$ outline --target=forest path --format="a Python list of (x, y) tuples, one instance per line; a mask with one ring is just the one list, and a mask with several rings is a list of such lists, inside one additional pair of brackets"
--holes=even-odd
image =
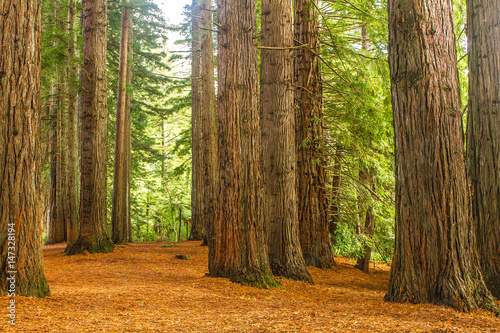
[[(0, 332), (142, 332), (377, 332), (500, 332), (500, 319), (484, 311), (465, 314), (447, 308), (429, 305), (394, 304), (383, 301), (389, 278), (389, 268), (381, 264), (368, 275), (354, 268), (352, 260), (336, 257), (337, 267), (325, 271), (309, 268), (316, 285), (281, 279), (283, 289), (263, 290), (243, 286), (221, 278), (207, 278), (207, 248), (199, 246), (201, 242), (183, 242), (173, 247), (164, 247), (159, 243), (139, 243), (123, 246), (109, 254), (64, 255), (65, 244), (45, 246), (43, 250), (46, 273), (52, 296), (45, 299), (18, 297), (16, 325), (14, 330), (6, 321), (7, 296), (0, 298)], [(176, 254), (190, 255), (192, 260), (175, 259)]]

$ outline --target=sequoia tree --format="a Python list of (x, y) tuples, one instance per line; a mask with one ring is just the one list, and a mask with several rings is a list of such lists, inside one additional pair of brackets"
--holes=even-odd
[(203, 152), (202, 159), (203, 208), (202, 215), (205, 232), (205, 234), (211, 257), (213, 254), (215, 237), (214, 233), (214, 229), (216, 218), (217, 192), (217, 181), (218, 177), (217, 170), (217, 110), (215, 96), (214, 57), (213, 32), (213, 14), (212, 10), (213, 0), (202, 0), (200, 9), (201, 13), (201, 27), (203, 33), (201, 39), (201, 75), (202, 93), (201, 97), (203, 110), (201, 120), (201, 124), (202, 138), (200, 148)]
[(67, 219), (67, 242), (68, 246), (74, 243), (78, 237), (79, 222), (78, 217), (78, 132), (78, 119), (77, 104), (78, 88), (77, 80), (78, 76), (77, 51), (77, 27), (76, 23), (77, 5), (77, 0), (69, 0), (69, 20), (68, 29), (69, 33), (68, 56), (68, 118), (67, 141), (68, 148), (67, 157), (67, 192), (67, 209), (66, 213)]
[(86, 250), (91, 253), (113, 251), (114, 245), (107, 234), (106, 225), (106, 174), (107, 104), (106, 49), (107, 41), (106, 37), (107, 27), (107, 2), (103, 0), (84, 0), (82, 12), (83, 37), (82, 96), (81, 133), (80, 137), (81, 147), (81, 160), (80, 164), (81, 174), (80, 207), (79, 213), (80, 227), (78, 239), (68, 250), (67, 254), (77, 254)]
[(201, 240), (205, 238), (205, 233), (203, 219), (203, 163), (202, 134), (203, 100), (203, 86), (201, 70), (202, 62), (202, 50), (201, 45), (204, 32), (202, 29), (202, 0), (193, 0), (192, 7), (192, 50), (191, 63), (192, 71), (191, 96), (192, 100), (191, 104), (192, 142), (192, 171), (191, 194), (191, 205), (192, 225), (191, 232), (189, 240)]
[(276, 284), (270, 269), (263, 229), (262, 198), (262, 184), (260, 166), (261, 159), (260, 140), (260, 123), (258, 105), (258, 80), (257, 67), (258, 59), (256, 31), (256, 0), (219, 0), (217, 16), (219, 25), (218, 44), (218, 156), (219, 176), (214, 256), (210, 258), (209, 268), (211, 276), (220, 277), (227, 277), (236, 282), (264, 287)]
[(334, 263), (330, 240), (328, 214), (328, 203), (326, 191), (326, 179), (324, 163), (323, 111), (322, 106), (322, 89), (319, 58), (318, 59), (319, 45), (315, 0), (295, 0), (295, 39), (298, 43), (298, 47), (296, 54), (294, 84), (296, 88), (295, 100), (296, 118), (296, 141), (298, 149), (297, 160), (297, 183), (298, 211), (300, 231), (300, 241), (304, 258), (307, 265), (323, 268), (331, 267)]
[(395, 137), (396, 181), (396, 232), (395, 247), (388, 292), (385, 297), (386, 301), (439, 304), (450, 306), (463, 311), (469, 311), (480, 307), (499, 311), (486, 287), (480, 271), (475, 249), (470, 199), (465, 171), (464, 145), (455, 41), (451, 0), (390, 0), (388, 8), (389, 18), (389, 57)]
[(476, 233), (479, 256), (483, 275), (487, 286), (494, 296), (500, 299), (500, 185), (499, 180), (500, 166), (498, 158), (500, 154), (500, 38), (500, 2), (493, 0), (469, 0), (467, 4), (467, 28), (469, 51), (469, 102), (467, 122), (467, 144), (468, 176), (472, 191), (472, 212), (476, 225)]
[(39, 1), (33, 0), (22, 1), (14, 0), (2, 4), (4, 10), (0, 16), (0, 236), (0, 295), (5, 295), (11, 284), (7, 278), (15, 277), (16, 295), (44, 297), (50, 295), (42, 264), (41, 217), (37, 204), (41, 189), (39, 170), (37, 161), (40, 157), (39, 150), (41, 103), (40, 77), (41, 53), (41, 5)]
[(130, 155), (129, 157), (130, 117), (130, 93), (129, 88), (130, 79), (127, 77), (132, 73), (129, 69), (130, 30), (132, 30), (132, 20), (130, 10), (130, 2), (127, 0), (123, 0), (122, 5), (121, 37), (120, 44), (120, 52), (118, 82), (116, 117), (115, 136), (114, 174), (113, 183), (112, 214), (111, 223), (112, 221), (112, 239), (115, 244), (124, 243), (129, 240), (128, 233), (129, 212), (130, 198), (129, 194), (130, 180), (130, 174), (128, 170)]
[(66, 37), (67, 23), (67, 13), (63, 9), (63, 5), (60, 1), (52, 0), (53, 12), (50, 19), (52, 24), (60, 27), (54, 34), (53, 48), (57, 51), (53, 54), (60, 62), (56, 67), (52, 85), (50, 110), (51, 116), (50, 153), (50, 181), (49, 204), (49, 216), (47, 238), (46, 244), (52, 244), (66, 241), (66, 207), (67, 203), (66, 186), (66, 178), (67, 174), (66, 167), (66, 135), (67, 131), (66, 127), (67, 121), (66, 115), (67, 97), (67, 67), (65, 62), (67, 58), (67, 49), (62, 41)]
[(264, 199), (263, 204), (270, 263), (273, 273), (290, 279), (313, 281), (306, 268), (300, 245), (296, 188), (296, 166), (297, 162), (295, 140), (294, 95), (292, 87), (293, 79), (293, 22), (292, 0), (262, 0), (261, 39), (261, 74), (260, 78), (261, 92), (262, 139)]

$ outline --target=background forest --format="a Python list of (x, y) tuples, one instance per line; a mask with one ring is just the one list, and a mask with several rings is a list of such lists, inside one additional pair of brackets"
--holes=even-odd
[[(387, 58), (387, 5), (385, 1), (327, 1), (320, 2), (317, 9), (320, 18), (321, 62), (323, 85), (325, 156), (332, 242), (336, 254), (354, 258), (362, 256), (367, 246), (371, 248), (374, 260), (390, 263), (394, 245), (394, 152), (389, 73)], [(136, 0), (131, 3), (133, 22), (133, 48), (132, 83), (127, 87), (131, 95), (131, 171), (130, 192), (132, 241), (179, 240), (189, 238), (191, 215), (191, 132), (190, 53), (182, 50), (191, 44), (191, 7), (185, 7), (185, 25), (169, 26), (155, 2)], [(48, 239), (48, 225), (57, 219), (57, 205), (51, 203), (64, 198), (65, 170), (68, 151), (68, 84), (80, 88), (80, 80), (68, 76), (69, 70), (81, 62), (82, 39), (80, 21), (75, 19), (68, 29), (68, 16), (81, 10), (78, 2), (44, 1), (42, 17), (42, 70), (43, 122), (42, 145), (44, 200), (44, 240)], [(108, 219), (111, 224), (112, 189), (120, 39), (122, 5), (117, 1), (110, 1), (108, 11), (109, 24), (107, 37), (108, 115)], [(458, 53), (463, 105), (467, 105), (467, 67), (465, 37), (465, 1), (454, 2)], [(185, 38), (177, 48), (166, 41), (173, 31), (180, 31)], [(375, 221), (373, 226), (366, 225), (367, 215)]]

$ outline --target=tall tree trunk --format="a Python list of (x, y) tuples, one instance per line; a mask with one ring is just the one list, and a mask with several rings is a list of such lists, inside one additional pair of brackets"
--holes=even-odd
[(334, 265), (333, 253), (331, 248), (328, 219), (328, 205), (325, 182), (323, 124), (322, 90), (319, 59), (316, 55), (319, 51), (318, 31), (314, 0), (295, 0), (295, 38), (302, 47), (297, 50), (295, 64), (295, 79), (296, 93), (295, 98), (296, 116), (297, 164), (298, 208), (301, 246), (306, 264), (325, 269)]
[(69, 247), (75, 242), (78, 236), (79, 223), (78, 218), (78, 153), (77, 132), (78, 116), (77, 111), (78, 105), (77, 100), (78, 86), (77, 82), (78, 76), (77, 53), (77, 41), (76, 18), (77, 4), (76, 0), (69, 0), (69, 24), (68, 28), (69, 32), (68, 59), (68, 115), (67, 138), (68, 151), (67, 154), (67, 210), (66, 214), (67, 220), (67, 243)]
[(115, 244), (121, 244), (127, 242), (128, 229), (129, 199), (129, 185), (130, 181), (128, 172), (129, 146), (128, 144), (130, 135), (130, 99), (128, 90), (129, 61), (128, 55), (130, 38), (128, 32), (132, 29), (131, 25), (130, 4), (129, 0), (123, 0), (122, 7), (121, 37), (118, 82), (117, 105), (116, 117), (115, 140), (114, 174), (113, 183), (112, 214), (112, 239)]
[[(65, 230), (64, 217), (60, 208), (60, 195), (61, 197), (60, 186), (61, 167), (60, 160), (60, 114), (59, 110), (60, 106), (59, 100), (60, 96), (60, 82), (53, 83), (51, 93), (52, 95), (50, 111), (51, 115), (50, 156), (50, 176), (49, 209), (49, 219), (48, 232), (46, 244), (51, 244), (60, 243), (65, 241)], [(61, 78), (58, 74), (53, 80), (57, 81)]]
[(206, 242), (209, 247), (209, 256), (213, 257), (215, 253), (215, 233), (214, 229), (216, 222), (217, 192), (218, 177), (217, 170), (217, 110), (215, 96), (214, 59), (213, 30), (213, 11), (212, 13), (213, 0), (201, 0), (201, 12), (203, 33), (201, 40), (201, 66), (202, 100), (203, 109), (202, 118), (202, 139), (201, 148), (203, 152), (202, 156), (203, 174), (203, 218)]
[(396, 232), (395, 247), (388, 292), (385, 297), (386, 301), (442, 304), (464, 311), (472, 310), (479, 307), (498, 310), (482, 278), (475, 248), (470, 199), (465, 172), (464, 146), (455, 41), (452, 18), (452, 2), (448, 0), (428, 0), (418, 3), (413, 0), (389, 0), (389, 60), (391, 75), (393, 115), (394, 119), (396, 170)]
[(80, 220), (80, 228), (78, 240), (68, 249), (67, 254), (77, 254), (86, 250), (91, 253), (113, 251), (114, 245), (107, 234), (106, 222), (106, 163), (107, 113), (106, 56), (107, 4), (106, 0), (83, 0), (82, 21), (84, 31), (83, 36), (84, 44), (83, 51), (82, 84), (81, 147), (81, 183), (79, 216)]
[[(127, 182), (127, 206), (128, 210), (127, 219), (127, 242), (133, 242), (132, 234), (131, 213), (131, 206), (130, 202), (131, 198), (131, 151), (132, 147), (131, 142), (132, 117), (131, 110), (131, 104), (132, 94), (127, 92), (127, 103), (126, 108), (129, 113), (128, 122), (126, 123), (127, 127), (124, 133), (128, 133), (126, 136), (126, 142), (127, 156), (126, 160), (127, 176), (126, 174)], [(133, 23), (131, 16), (131, 29), (129, 30), (128, 57), (129, 59), (127, 69), (127, 84), (130, 88), (132, 86), (133, 74)]]
[(205, 234), (203, 216), (203, 197), (204, 193), (203, 174), (203, 165), (202, 134), (203, 104), (203, 84), (201, 75), (202, 63), (202, 53), (201, 46), (203, 33), (202, 26), (202, 0), (193, 0), (192, 7), (192, 109), (192, 175), (191, 198), (192, 226), (190, 240), (204, 240)]
[[(66, 117), (67, 93), (66, 64), (64, 61), (56, 65), (56, 73), (52, 87), (51, 116), (51, 155), (50, 178), (50, 206), (48, 235), (47, 240), (47, 244), (52, 244), (66, 241), (66, 205), (67, 201), (66, 192), (66, 149), (65, 145), (66, 141)], [(52, 3), (54, 8), (54, 12), (52, 16), (53, 24), (61, 28), (62, 33), (53, 36), (54, 38), (53, 47), (62, 51), (56, 56), (66, 60), (67, 56), (65, 49), (60, 47), (61, 42), (60, 39), (66, 36), (67, 17), (62, 10), (62, 3), (55, 0)]]
[(262, 3), (261, 74), (260, 78), (261, 96), (263, 175), (262, 176), (264, 188), (263, 210), (269, 255), (270, 266), (274, 275), (278, 275), (297, 280), (313, 281), (306, 268), (300, 245), (296, 188), (296, 165), (297, 161), (295, 141), (294, 95), (292, 90), (293, 72), (293, 53), (291, 49), (286, 49), (293, 46), (293, 17), (292, 0), (263, 0)]
[(0, 296), (8, 294), (13, 276), (15, 280), (15, 295), (44, 297), (49, 295), (49, 288), (46, 280), (42, 260), (41, 221), (38, 204), (40, 192), (40, 158), (37, 154), (39, 147), (40, 130), (39, 123), (41, 108), (40, 75), (41, 57), (41, 5), (39, 1), (29, 0), (25, 1), (14, 0), (3, 4), (3, 13), (0, 17), (0, 187), (0, 269)]
[(332, 176), (331, 175), (332, 193), (330, 200), (330, 211), (329, 230), (331, 237), (332, 241), (332, 245), (335, 245), (337, 228), (340, 222), (340, 212), (339, 197), (341, 189), (342, 158), (343, 152), (344, 150), (343, 145), (338, 143), (336, 147)]
[(210, 275), (217, 277), (227, 277), (236, 282), (264, 287), (277, 284), (271, 273), (263, 230), (262, 199), (262, 189), (260, 163), (260, 125), (258, 105), (258, 81), (257, 68), (258, 58), (256, 34), (256, 13), (255, 0), (219, 0), (218, 5), (219, 34), (218, 39), (218, 142), (219, 188), (217, 206), (217, 219), (215, 229), (215, 256), (209, 258)]
[(498, 158), (500, 154), (500, 53), (500, 2), (493, 0), (470, 0), (467, 7), (468, 17), (467, 29), (469, 46), (469, 101), (467, 130), (468, 134), (467, 141), (468, 177), (471, 184), (473, 208), (472, 212), (476, 225), (476, 232), (479, 256), (483, 275), (487, 286), (494, 296), (500, 299), (500, 181), (499, 177), (500, 169)]
[[(365, 218), (365, 223), (362, 232), (368, 238), (373, 236), (375, 228), (375, 217), (371, 203), (369, 203), (366, 209)], [(367, 189), (371, 191), (375, 190), (374, 184), (375, 170), (362, 167), (359, 173), (359, 179), (362, 185)], [(370, 246), (366, 245), (365, 244), (363, 253), (358, 259), (355, 267), (361, 270), (366, 273), (370, 272), (369, 271), (369, 266), (371, 255), (372, 250)], [(372, 196), (372, 193), (368, 193), (368, 196)]]

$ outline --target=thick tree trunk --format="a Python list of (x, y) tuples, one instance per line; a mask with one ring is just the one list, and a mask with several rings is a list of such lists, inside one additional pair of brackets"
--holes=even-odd
[(203, 218), (206, 242), (209, 247), (209, 257), (215, 256), (215, 233), (214, 229), (216, 221), (217, 193), (218, 176), (217, 171), (217, 111), (215, 95), (214, 61), (213, 28), (213, 11), (212, 13), (213, 0), (202, 0), (201, 5), (201, 12), (203, 33), (201, 41), (201, 66), (202, 100), (203, 109), (202, 118), (202, 139), (201, 148), (203, 152), (202, 156), (203, 174)]
[(476, 231), (478, 250), (483, 276), (487, 286), (494, 296), (500, 299), (500, 164), (498, 158), (500, 154), (500, 43), (500, 3), (495, 0), (469, 0), (467, 4), (468, 19), (467, 28), (469, 47), (469, 101), (467, 131), (468, 135), (467, 140), (468, 175), (472, 190), (473, 216), (476, 223)]
[(464, 311), (472, 310), (481, 307), (498, 311), (481, 275), (475, 249), (470, 197), (465, 172), (464, 146), (455, 41), (452, 18), (452, 1), (446, 0), (416, 2), (412, 0), (389, 0), (389, 60), (391, 76), (395, 138), (396, 176), (396, 228), (395, 251), (391, 267), (391, 275), (388, 292), (385, 297), (387, 301), (442, 304)]
[(37, 154), (40, 145), (38, 141), (41, 134), (39, 124), (41, 108), (40, 75), (41, 57), (41, 5), (39, 1), (23, 1), (14, 0), (3, 4), (3, 11), (0, 19), (0, 232), (0, 297), (9, 293), (13, 276), (15, 280), (15, 295), (44, 297), (50, 295), (42, 262), (41, 221), (38, 204), (40, 192), (40, 166)]
[(297, 161), (295, 141), (294, 95), (292, 90), (293, 72), (293, 53), (291, 49), (285, 49), (293, 46), (293, 17), (292, 0), (263, 0), (262, 4), (261, 73), (261, 98), (263, 173), (262, 177), (264, 186), (263, 212), (266, 223), (265, 227), (268, 245), (270, 266), (274, 275), (278, 275), (297, 280), (313, 281), (306, 268), (300, 245), (296, 188), (296, 165)]
[(78, 216), (78, 160), (77, 125), (78, 121), (77, 108), (77, 95), (78, 87), (77, 80), (78, 76), (77, 53), (77, 34), (75, 22), (76, 18), (77, 4), (76, 0), (69, 0), (69, 18), (68, 73), (68, 115), (67, 138), (68, 151), (67, 154), (67, 210), (66, 214), (67, 220), (67, 243), (69, 247), (75, 242), (78, 236), (79, 225)]
[(325, 182), (323, 124), (322, 95), (319, 60), (316, 55), (319, 51), (317, 19), (315, 13), (314, 0), (295, 0), (295, 38), (302, 47), (297, 50), (295, 64), (295, 79), (296, 93), (295, 97), (296, 119), (296, 140), (298, 149), (297, 164), (298, 208), (301, 246), (306, 264), (325, 269), (334, 265), (333, 254), (330, 241), (328, 217), (328, 205)]
[(84, 32), (83, 36), (84, 44), (83, 51), (82, 84), (81, 147), (81, 185), (79, 218), (80, 216), (80, 228), (78, 240), (67, 250), (68, 254), (77, 254), (86, 250), (91, 253), (113, 251), (114, 245), (107, 234), (106, 222), (106, 165), (107, 113), (106, 56), (107, 4), (106, 0), (83, 0), (82, 21)]
[(218, 5), (219, 34), (218, 39), (218, 143), (219, 187), (217, 206), (217, 218), (215, 230), (215, 256), (209, 258), (210, 275), (217, 277), (227, 277), (236, 282), (263, 287), (277, 285), (270, 270), (263, 228), (262, 201), (262, 190), (260, 164), (261, 153), (260, 148), (260, 125), (258, 105), (258, 94), (256, 22), (255, 0), (219, 0)]
[(192, 226), (190, 240), (202, 240), (205, 236), (205, 231), (203, 217), (203, 197), (204, 193), (203, 174), (203, 157), (202, 142), (203, 136), (202, 131), (203, 111), (204, 113), (203, 100), (202, 61), (202, 51), (201, 47), (203, 34), (202, 25), (202, 0), (193, 0), (192, 7), (192, 78), (192, 139), (192, 174), (191, 197)]
[(127, 90), (129, 81), (128, 77), (130, 60), (128, 55), (130, 38), (129, 33), (132, 28), (131, 23), (130, 6), (128, 0), (123, 0), (122, 5), (121, 37), (118, 82), (117, 103), (115, 137), (115, 146), (114, 169), (112, 206), (112, 239), (115, 244), (119, 244), (126, 243), (128, 239), (129, 205), (129, 184), (130, 182), (128, 170), (130, 126), (130, 98)]

